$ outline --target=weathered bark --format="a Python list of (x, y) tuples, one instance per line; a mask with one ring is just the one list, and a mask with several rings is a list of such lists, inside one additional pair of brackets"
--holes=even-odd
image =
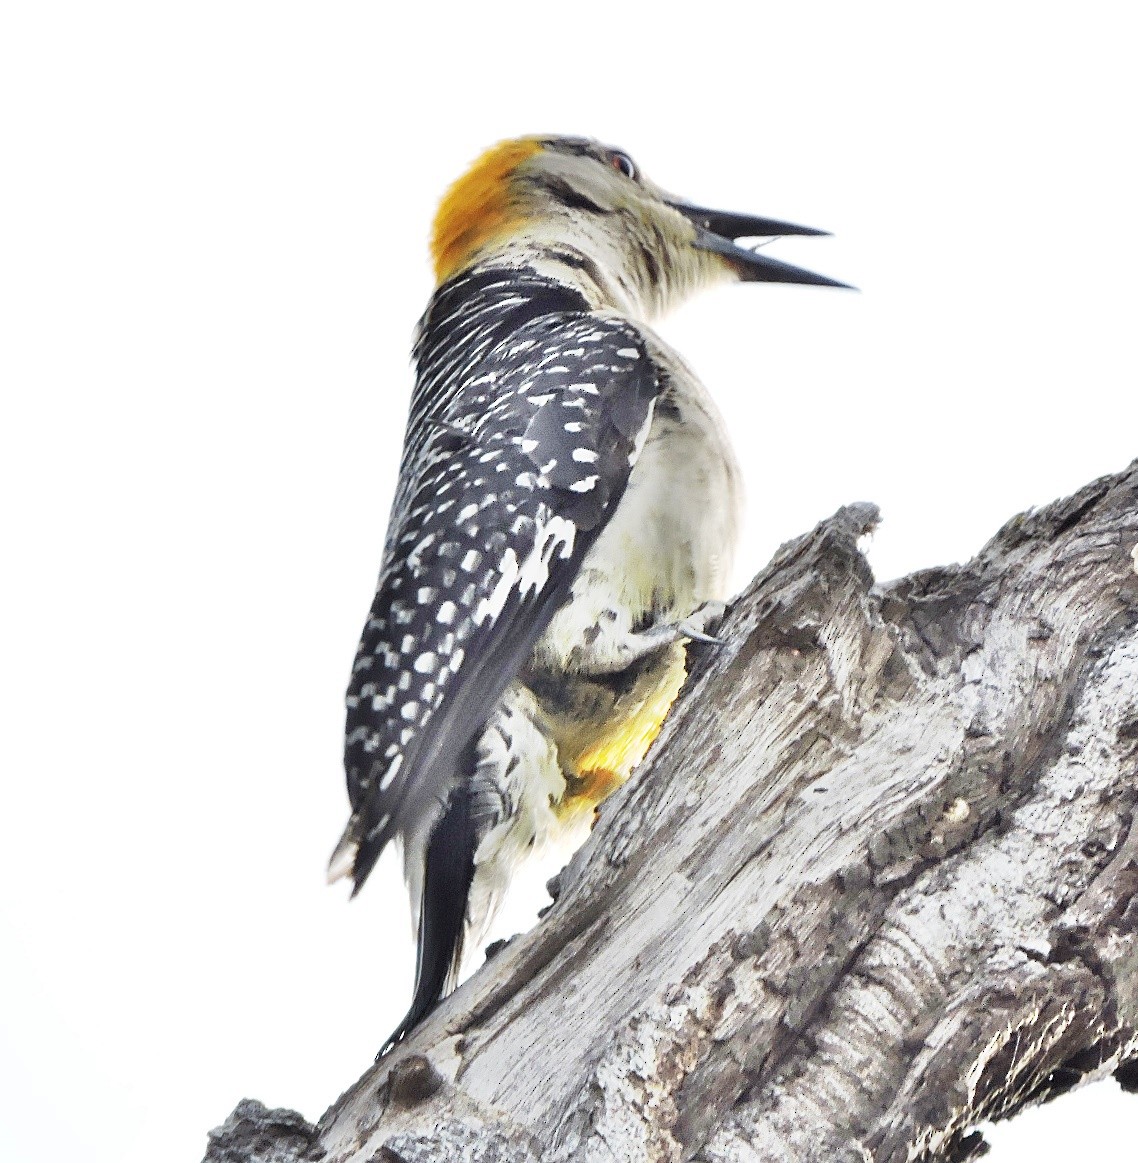
[[(734, 606), (721, 633), (728, 645), (695, 652), (694, 673), (646, 765), (604, 807), (590, 841), (559, 878), (557, 902), (537, 928), (510, 943), (311, 1127), (247, 1103), (211, 1142), (210, 1160), (318, 1158), (346, 1161), (753, 1161), (961, 1159), (982, 1145), (970, 1128), (1114, 1070), (1129, 1079), (1138, 1044), (1138, 625), (1138, 461), (1125, 473), (1093, 483), (1071, 498), (1009, 522), (973, 561), (876, 586), (856, 544), (877, 518), (871, 505), (850, 506), (782, 550)], [(232, 1145), (237, 1133), (272, 1144), (273, 1155)]]

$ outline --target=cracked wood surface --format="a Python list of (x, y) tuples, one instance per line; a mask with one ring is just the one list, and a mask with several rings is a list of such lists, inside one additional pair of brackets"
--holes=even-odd
[[(557, 903), (533, 931), (513, 940), (302, 1135), (290, 1115), (245, 1103), (211, 1139), (210, 1160), (323, 1158), (327, 1163), (693, 1161), (704, 1163), (960, 1159), (983, 1146), (971, 1127), (1115, 1070), (1129, 1079), (1138, 1050), (1138, 827), (1138, 461), (1129, 470), (1007, 524), (973, 561), (876, 586), (856, 544), (877, 520), (872, 505), (850, 506), (782, 550), (735, 604), (721, 632), (728, 645), (694, 653), (693, 675), (646, 764), (604, 807), (590, 841), (559, 878)], [(278, 1155), (230, 1145), (242, 1110), (245, 1142), (261, 1137)]]

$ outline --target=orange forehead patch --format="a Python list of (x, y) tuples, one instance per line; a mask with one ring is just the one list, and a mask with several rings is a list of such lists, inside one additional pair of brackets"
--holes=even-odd
[(460, 269), (474, 252), (518, 223), (521, 217), (510, 196), (509, 177), (519, 164), (541, 151), (541, 141), (532, 137), (502, 142), (486, 151), (473, 165), (468, 172), (451, 186), (443, 198), (435, 218), (431, 241), (431, 250), (438, 282), (443, 282)]

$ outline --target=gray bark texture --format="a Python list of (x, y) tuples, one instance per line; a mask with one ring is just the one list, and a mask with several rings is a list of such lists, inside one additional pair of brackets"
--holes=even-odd
[(1133, 1085), (1138, 1067), (1138, 460), (1126, 472), (1094, 482), (1070, 498), (1011, 520), (973, 560), (876, 586), (857, 545), (878, 517), (872, 505), (851, 505), (781, 550), (734, 605), (720, 633), (727, 645), (692, 649), (693, 673), (648, 760), (603, 807), (590, 839), (553, 886), (557, 902), (534, 930), (512, 940), (312, 1126), (295, 1114), (246, 1102), (210, 1138), (210, 1163), (322, 1159), (326, 1163), (774, 1163), (961, 1160), (985, 1148), (974, 1127), (1111, 1072)]

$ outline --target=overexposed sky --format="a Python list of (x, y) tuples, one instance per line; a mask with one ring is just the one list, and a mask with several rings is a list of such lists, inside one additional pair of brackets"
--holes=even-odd
[[(0, 1158), (8, 1163), (197, 1161), (206, 1135), (245, 1094), (316, 1117), (366, 1066), (408, 1000), (414, 956), (397, 864), (387, 856), (357, 902), (324, 885), (324, 864), (347, 815), (340, 763), (343, 690), (375, 580), (409, 388), (409, 335), (431, 289), (425, 242), (437, 196), (485, 145), (520, 132), (579, 132), (625, 147), (655, 181), (706, 205), (781, 217), (834, 231), (834, 239), (785, 239), (770, 252), (861, 287), (861, 294), (766, 285), (717, 288), (660, 325), (720, 401), (747, 475), (749, 511), (741, 581), (778, 546), (850, 500), (876, 500), (885, 517), (870, 554), (880, 578), (968, 557), (1014, 512), (1066, 493), (1138, 456), (1138, 389), (1133, 339), (1138, 238), (1133, 15), (1120, 3), (635, 5), (614, 3), (383, 6), (373, 3), (41, 3), (0, 12), (0, 442), (3, 725), (0, 752)], [(995, 1163), (1132, 1157), (1135, 1104), (1107, 1082), (993, 1132)]]

